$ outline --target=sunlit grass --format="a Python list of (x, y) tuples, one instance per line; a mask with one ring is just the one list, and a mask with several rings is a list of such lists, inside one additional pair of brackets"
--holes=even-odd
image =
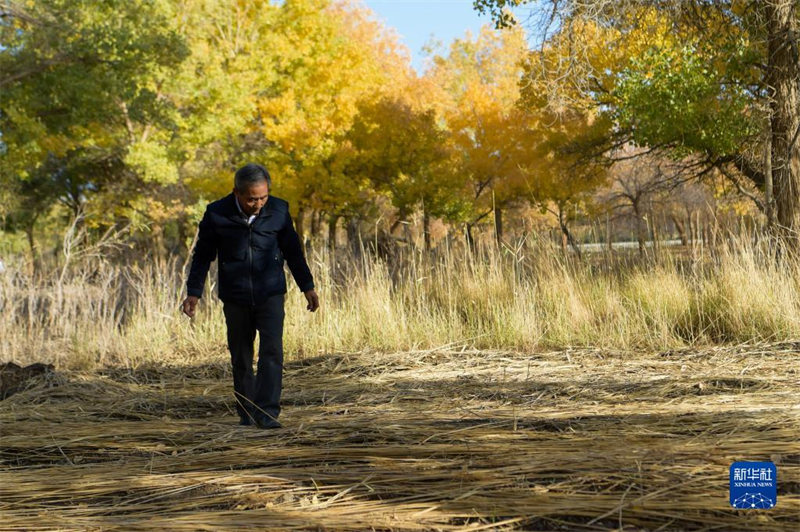
[[(546, 347), (579, 346), (657, 350), (692, 345), (788, 339), (800, 334), (799, 269), (794, 261), (777, 262), (742, 239), (716, 251), (714, 255), (677, 258), (674, 254), (632, 263), (607, 254), (590, 256), (579, 262), (548, 243), (532, 239), (516, 253), (491, 245), (483, 245), (473, 254), (444, 244), (432, 254), (408, 249), (390, 264), (366, 252), (359, 257), (321, 248), (308, 253), (322, 303), (321, 311), (311, 314), (290, 276), (284, 342), (287, 358), (306, 357), (320, 353), (428, 349), (449, 344), (485, 348), (528, 350)], [(13, 259), (0, 279), (0, 359), (26, 363), (35, 361), (54, 362), (61, 367), (86, 368), (110, 364), (136, 366), (145, 363), (192, 363), (226, 357), (224, 317), (213, 286), (208, 288), (194, 321), (179, 313), (185, 285), (179, 262), (120, 267), (99, 259), (73, 267), (60, 283), (58, 277), (33, 281)]]

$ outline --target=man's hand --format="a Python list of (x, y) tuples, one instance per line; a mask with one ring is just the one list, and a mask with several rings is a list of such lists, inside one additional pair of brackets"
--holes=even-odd
[(316, 311), (319, 307), (319, 299), (317, 294), (314, 289), (303, 292), (308, 302), (307, 309), (312, 312)]
[(195, 296), (188, 296), (184, 301), (182, 305), (182, 309), (185, 314), (190, 317), (194, 317), (197, 305), (199, 298)]

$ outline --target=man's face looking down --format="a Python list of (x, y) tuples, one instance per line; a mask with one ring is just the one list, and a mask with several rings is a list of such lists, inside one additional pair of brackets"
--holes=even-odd
[(266, 181), (261, 181), (248, 187), (243, 191), (239, 191), (234, 187), (233, 191), (242, 209), (247, 216), (257, 215), (267, 201), (269, 194), (268, 186)]

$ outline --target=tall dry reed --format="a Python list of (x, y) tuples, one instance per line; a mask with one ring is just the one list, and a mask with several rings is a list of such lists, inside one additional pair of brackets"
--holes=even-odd
[[(414, 249), (400, 250), (390, 261), (360, 249), (332, 254), (324, 248), (311, 251), (308, 257), (322, 302), (320, 312), (307, 313), (304, 300), (290, 276), (284, 348), (289, 358), (339, 351), (428, 349), (449, 344), (501, 349), (530, 350), (547, 346), (593, 346), (624, 349), (660, 350), (694, 345), (789, 339), (800, 335), (800, 267), (793, 261), (776, 262), (760, 245), (740, 237), (700, 254), (684, 249), (633, 260), (615, 253), (588, 254), (581, 262), (546, 241), (530, 238), (511, 247), (484, 244), (472, 253), (446, 242), (428, 254)], [(220, 303), (214, 295), (215, 268), (209, 275), (210, 285), (193, 321), (182, 315), (179, 306), (184, 294), (183, 264), (178, 259), (162, 263), (144, 262), (144, 266), (117, 264), (97, 255), (49, 277), (31, 278), (21, 259), (8, 261), (7, 269), (0, 277), (0, 361), (53, 362), (61, 367), (86, 368), (109, 364), (135, 366), (145, 363), (184, 364), (226, 358), (225, 329)]]

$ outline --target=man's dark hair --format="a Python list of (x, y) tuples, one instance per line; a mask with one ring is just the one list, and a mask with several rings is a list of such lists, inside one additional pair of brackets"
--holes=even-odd
[(239, 192), (243, 192), (252, 186), (263, 181), (266, 181), (269, 189), (271, 190), (271, 178), (266, 168), (258, 164), (253, 163), (249, 163), (235, 171), (234, 186)]

